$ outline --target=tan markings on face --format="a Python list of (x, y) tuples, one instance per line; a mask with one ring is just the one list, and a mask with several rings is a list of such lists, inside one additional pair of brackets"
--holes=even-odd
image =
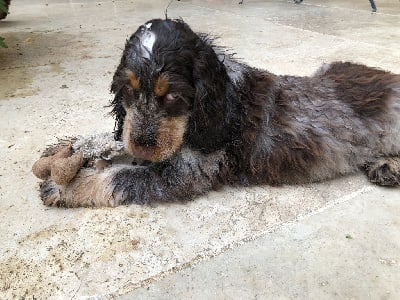
[(157, 80), (154, 88), (154, 92), (156, 96), (161, 97), (167, 94), (169, 87), (168, 76), (164, 73), (160, 75)]
[(131, 140), (132, 125), (134, 118), (134, 114), (128, 110), (125, 117), (122, 136), (126, 151), (134, 156), (140, 153), (145, 154), (145, 157), (140, 157), (152, 161), (162, 161), (173, 155), (181, 146), (183, 141), (183, 137), (185, 132), (188, 118), (187, 116), (173, 117), (169, 117), (161, 119), (157, 133), (157, 139), (156, 146), (147, 148), (135, 145)]
[(140, 89), (140, 86), (139, 79), (132, 71), (128, 70), (127, 69), (126, 73), (132, 87), (137, 91), (141, 90)]
[(157, 144), (151, 159), (153, 161), (161, 161), (169, 157), (175, 153), (181, 146), (183, 141), (183, 137), (186, 129), (188, 117), (186, 116), (181, 116), (177, 117), (172, 117), (162, 118), (157, 135)]

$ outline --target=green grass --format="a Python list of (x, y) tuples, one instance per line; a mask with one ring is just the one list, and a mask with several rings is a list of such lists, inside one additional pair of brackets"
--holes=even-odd
[[(8, 10), (7, 6), (5, 2), (5, 0), (0, 0), (0, 10), (3, 11), (3, 12), (8, 14)], [(8, 47), (6, 43), (4, 42), (4, 38), (0, 36), (0, 48), (6, 48)]]
[[(7, 14), (8, 14), (8, 9), (5, 1), (4, 0), (0, 0), (0, 10), (1, 10)], [(8, 48), (7, 44), (4, 41), (4, 39), (1, 35), (0, 38), (0, 48)]]
[(4, 38), (0, 36), (0, 48), (8, 48), (7, 44), (4, 42)]
[(8, 14), (8, 10), (7, 6), (5, 2), (5, 0), (0, 0), (0, 10), (1, 10), (6, 13)]

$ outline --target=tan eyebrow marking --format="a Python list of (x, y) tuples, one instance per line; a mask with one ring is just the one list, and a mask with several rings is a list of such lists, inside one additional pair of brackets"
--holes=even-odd
[(154, 92), (156, 96), (161, 97), (167, 94), (169, 87), (169, 85), (168, 76), (164, 73), (160, 75), (157, 80), (154, 88)]
[(140, 85), (139, 80), (136, 75), (132, 71), (128, 70), (127, 69), (126, 73), (130, 82), (131, 86), (137, 91), (141, 90), (140, 89)]

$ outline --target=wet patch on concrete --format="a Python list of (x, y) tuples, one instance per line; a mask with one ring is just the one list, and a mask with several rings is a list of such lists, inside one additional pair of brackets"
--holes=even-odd
[(4, 100), (17, 97), (24, 97), (36, 95), (40, 90), (31, 87), (35, 71), (30, 68), (26, 69), (17, 69), (7, 70), (7, 72), (3, 71), (0, 75), (0, 82), (2, 82), (2, 88), (0, 91), (0, 100)]
[(62, 63), (72, 60), (74, 57), (87, 55), (87, 48), (89, 45), (79, 34), (75, 35), (67, 34), (60, 32), (10, 32), (2, 34), (9, 48), (1, 49), (0, 54), (0, 80), (2, 88), (0, 91), (0, 100), (18, 97), (25, 97), (35, 95), (39, 92), (38, 88), (30, 86), (35, 78), (37, 81), (37, 67), (51, 65), (49, 71), (58, 74), (63, 73)]

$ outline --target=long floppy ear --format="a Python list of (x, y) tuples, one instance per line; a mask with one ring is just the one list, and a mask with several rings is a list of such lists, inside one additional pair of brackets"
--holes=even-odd
[(195, 89), (195, 93), (194, 102), (192, 108), (192, 116), (190, 120), (190, 141), (202, 149), (208, 151), (212, 151), (220, 146), (220, 144), (225, 142), (227, 131), (226, 117), (228, 112), (227, 93), (228, 76), (225, 68), (223, 64), (218, 58), (213, 48), (211, 39), (204, 35), (200, 35), (195, 47), (195, 51), (196, 55), (193, 61), (193, 82)]
[[(212, 46), (212, 38), (211, 38), (204, 34), (200, 34), (196, 46), (196, 53), (197, 55), (194, 60), (193, 75), (196, 91), (196, 97), (200, 98), (195, 100), (199, 101), (203, 98), (208, 98), (216, 100), (224, 91), (226, 84), (226, 71), (224, 65), (218, 58)], [(209, 104), (216, 104), (213, 102)]]
[(114, 131), (114, 139), (117, 140), (121, 140), (121, 138), (123, 127), (124, 119), (126, 115), (126, 112), (122, 104), (122, 90), (119, 90), (111, 103), (112, 109), (111, 114), (114, 116), (115, 120)]
[(123, 99), (122, 92), (122, 88), (124, 84), (125, 80), (122, 74), (122, 70), (123, 68), (121, 63), (117, 69), (113, 77), (113, 81), (111, 85), (111, 92), (115, 95), (113, 100), (111, 101), (110, 105), (112, 108), (111, 114), (115, 117), (114, 134), (114, 140), (121, 140), (122, 133), (124, 120), (126, 115), (126, 112), (122, 104)]

